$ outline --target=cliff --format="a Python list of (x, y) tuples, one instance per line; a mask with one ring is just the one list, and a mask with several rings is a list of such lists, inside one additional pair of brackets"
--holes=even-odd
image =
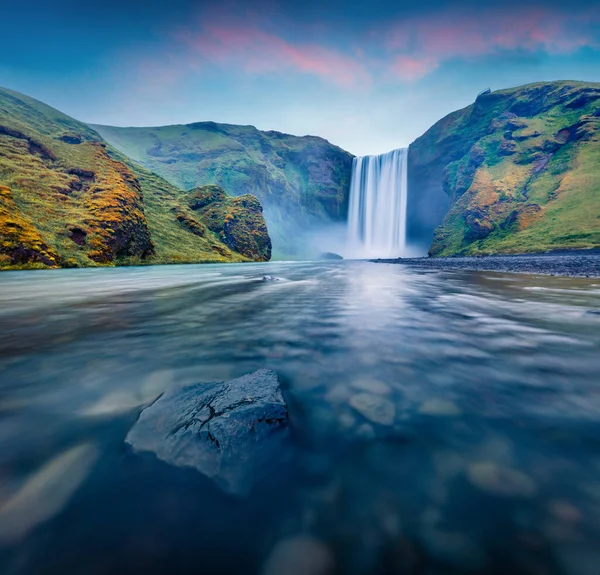
[(413, 236), (426, 237), (438, 223), (429, 252), (436, 256), (534, 252), (564, 249), (582, 249), (600, 246), (600, 84), (577, 82), (552, 82), (535, 84), (483, 94), (473, 104), (442, 119), (409, 147), (409, 203), (413, 208), (409, 216), (413, 220), (410, 232)]
[(180, 188), (189, 189), (209, 184), (218, 185), (234, 196), (252, 194), (260, 200), (273, 242), (274, 249), (279, 256), (299, 257), (303, 255), (303, 234), (335, 222), (346, 222), (352, 161), (352, 155), (321, 138), (310, 136), (299, 137), (272, 131), (261, 131), (251, 126), (240, 126), (210, 122), (201, 122), (196, 124), (167, 126), (154, 128), (123, 128), (104, 126), (92, 126), (112, 145), (134, 160)]

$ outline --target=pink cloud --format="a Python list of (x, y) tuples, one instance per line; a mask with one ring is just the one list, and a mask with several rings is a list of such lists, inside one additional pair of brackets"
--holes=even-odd
[[(599, 38), (594, 33), (594, 25), (600, 24), (600, 9), (570, 13), (554, 9), (511, 6), (507, 8), (485, 8), (467, 11), (460, 8), (401, 19), (391, 24), (370, 29), (344, 42), (321, 22), (312, 26), (286, 25), (276, 18), (277, 24), (255, 13), (231, 17), (219, 12), (204, 14), (203, 18), (171, 34), (171, 42), (158, 57), (147, 57), (139, 74), (153, 78), (153, 82), (165, 85), (175, 83), (192, 71), (202, 73), (215, 66), (235, 74), (243, 73), (249, 76), (276, 74), (286, 77), (293, 74), (303, 74), (346, 89), (369, 88), (374, 82), (417, 82), (450, 60), (473, 60), (507, 52), (519, 52), (557, 54), (569, 53), (585, 47), (600, 48)], [(325, 43), (314, 38), (327, 38)]]
[(249, 74), (276, 73), (290, 71), (316, 76), (325, 81), (346, 87), (369, 84), (371, 80), (368, 71), (359, 58), (352, 57), (334, 49), (310, 43), (293, 43), (278, 35), (264, 31), (255, 26), (209, 24), (196, 33), (188, 31), (177, 33), (177, 39), (186, 45), (195, 65), (201, 66), (202, 62), (242, 69)]
[(406, 81), (411, 82), (418, 80), (429, 74), (439, 66), (439, 62), (435, 58), (422, 57), (418, 57), (407, 55), (400, 55), (395, 57), (390, 67), (390, 69), (394, 76)]
[(384, 35), (386, 49), (395, 56), (389, 70), (397, 73), (398, 77), (406, 80), (417, 79), (435, 69), (445, 61), (456, 59), (473, 59), (509, 51), (542, 52), (552, 54), (569, 53), (585, 47), (599, 47), (600, 43), (591, 31), (589, 24), (600, 21), (600, 14), (597, 9), (584, 15), (572, 15), (557, 11), (526, 7), (519, 9), (513, 7), (509, 10), (488, 9), (475, 13), (464, 14), (457, 10), (426, 17), (406, 19), (391, 26)]

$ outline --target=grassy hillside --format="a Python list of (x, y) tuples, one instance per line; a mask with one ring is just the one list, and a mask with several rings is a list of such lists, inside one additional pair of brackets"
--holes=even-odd
[(200, 220), (196, 231), (192, 232), (177, 218), (186, 194), (156, 175), (141, 167), (110, 146), (91, 128), (36, 100), (10, 90), (0, 89), (0, 268), (62, 267), (146, 263), (247, 261), (256, 258), (251, 254), (242, 255), (224, 244), (218, 232), (211, 230)]
[(189, 189), (208, 184), (216, 184), (236, 196), (250, 193), (258, 197), (263, 206), (275, 250), (281, 256), (296, 256), (302, 248), (300, 235), (312, 227), (346, 219), (351, 172), (352, 156), (321, 138), (310, 136), (298, 137), (275, 132), (262, 132), (251, 126), (240, 126), (203, 122), (194, 124), (147, 128), (120, 128), (104, 126), (93, 126), (109, 143), (133, 159), (178, 187)]
[(443, 189), (452, 205), (441, 225), (436, 231), (429, 253), (436, 256), (534, 252), (561, 249), (582, 249), (600, 246), (600, 84), (576, 82), (552, 82), (535, 84), (481, 95), (474, 104), (445, 117), (411, 145), (409, 157), (413, 174), (411, 182), (417, 194), (432, 195)]

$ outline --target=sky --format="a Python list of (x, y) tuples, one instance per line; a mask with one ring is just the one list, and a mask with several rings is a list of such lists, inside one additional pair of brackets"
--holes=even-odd
[(10, 2), (2, 8), (3, 48), (0, 52), (0, 84), (41, 100), (84, 122), (124, 126), (149, 126), (207, 121), (241, 124), (300, 135), (318, 135), (357, 155), (377, 154), (407, 145), (445, 115), (472, 102), (480, 91), (558, 79), (600, 81), (600, 3), (583, 0), (533, 2), (506, 0), (502, 2), (422, 0), (417, 2), (370, 0), (359, 2), (336, 0), (144, 0), (32, 0)]

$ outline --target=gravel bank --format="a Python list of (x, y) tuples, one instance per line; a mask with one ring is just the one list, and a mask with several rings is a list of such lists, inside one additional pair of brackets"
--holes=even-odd
[(517, 255), (474, 257), (422, 258), (375, 259), (370, 261), (377, 263), (384, 263), (399, 264), (426, 269), (450, 269), (537, 274), (560, 276), (585, 277), (600, 277), (600, 253), (596, 251), (592, 253), (542, 254), (538, 255)]

